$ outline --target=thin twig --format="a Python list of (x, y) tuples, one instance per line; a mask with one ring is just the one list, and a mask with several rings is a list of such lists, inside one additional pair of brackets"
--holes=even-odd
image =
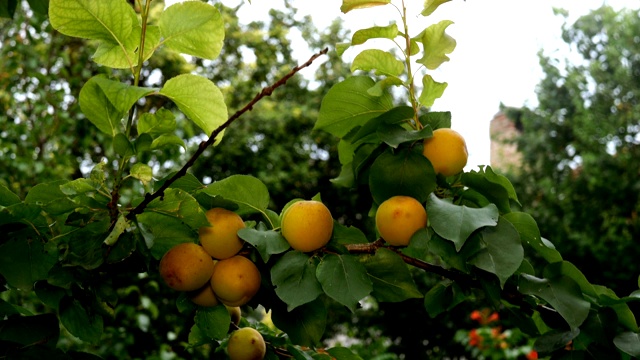
[(275, 89), (283, 85), (298, 72), (304, 68), (310, 66), (315, 59), (328, 52), (328, 47), (312, 56), (304, 63), (294, 68), (282, 78), (272, 85), (264, 88), (245, 106), (228, 118), (228, 120), (213, 131), (208, 140), (200, 143), (196, 151), (180, 170), (170, 178), (157, 190), (153, 193), (147, 193), (142, 202), (129, 212), (125, 217), (129, 220), (134, 220), (136, 215), (141, 214), (150, 202), (159, 197), (163, 196), (165, 190), (172, 184), (181, 177), (186, 175), (187, 171), (196, 161), (201, 154), (210, 146), (214, 143), (219, 134), (233, 122), (246, 112), (251, 111), (254, 105), (263, 98), (272, 94)]

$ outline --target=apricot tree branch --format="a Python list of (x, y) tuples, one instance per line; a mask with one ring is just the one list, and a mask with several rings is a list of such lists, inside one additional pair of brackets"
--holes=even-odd
[(328, 52), (328, 48), (326, 48), (313, 55), (304, 63), (295, 67), (288, 73), (272, 85), (264, 88), (246, 105), (231, 116), (221, 125), (214, 130), (206, 141), (201, 142), (195, 152), (179, 171), (170, 178), (157, 190), (153, 193), (146, 193), (142, 202), (137, 205), (134, 209), (130, 210), (126, 217), (129, 220), (134, 220), (136, 215), (141, 214), (150, 202), (157, 198), (162, 196), (167, 188), (181, 177), (186, 175), (187, 171), (196, 161), (207, 148), (212, 145), (223, 130), (245, 113), (252, 110), (254, 105), (263, 98), (272, 94), (275, 89), (282, 86), (292, 77), (302, 69), (311, 65), (315, 59)]

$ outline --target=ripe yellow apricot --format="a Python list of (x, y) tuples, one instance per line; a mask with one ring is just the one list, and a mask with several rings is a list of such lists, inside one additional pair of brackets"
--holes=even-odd
[(219, 304), (219, 302), (215, 295), (209, 281), (202, 288), (194, 291), (189, 294), (189, 298), (194, 304), (205, 307), (213, 307)]
[(411, 238), (416, 231), (427, 226), (427, 214), (425, 209), (421, 203), (414, 198), (407, 196), (394, 196), (381, 203), (377, 210), (375, 218), (376, 226), (381, 237), (389, 244), (395, 246), (407, 246)]
[(163, 255), (159, 265), (159, 271), (161, 276), (167, 285), (174, 290), (183, 291), (191, 291), (199, 289), (203, 287), (211, 277), (214, 266), (214, 262), (210, 255), (206, 252), (202, 246), (194, 243), (182, 243), (174, 246)]
[(231, 318), (231, 323), (235, 324), (236, 326), (238, 325), (240, 321), (242, 316), (241, 309), (239, 306), (229, 306), (225, 305), (225, 306), (229, 313)]
[(281, 224), (281, 233), (293, 249), (303, 252), (308, 252), (316, 250), (324, 246), (329, 242), (332, 235), (333, 225), (333, 219), (329, 210), (322, 202), (311, 200), (304, 200), (293, 203), (284, 213)]
[(205, 212), (205, 214), (211, 226), (207, 227), (200, 227), (199, 234), (200, 243), (211, 256), (217, 259), (225, 259), (235, 255), (240, 251), (244, 243), (237, 235), (238, 230), (243, 229), (245, 225), (241, 217), (234, 212), (221, 208), (213, 208)]
[(261, 281), (261, 276), (259, 271), (255, 264), (247, 258), (240, 255), (236, 255), (231, 258), (220, 260), (215, 264), (211, 278), (211, 285), (215, 294), (219, 301), (228, 306), (241, 306), (247, 303), (259, 290)]
[(228, 341), (227, 350), (230, 360), (263, 360), (266, 354), (266, 344), (260, 332), (250, 327), (244, 327), (233, 332)]
[(441, 128), (433, 131), (433, 136), (424, 140), (423, 155), (430, 160), (436, 172), (445, 176), (451, 176), (459, 173), (466, 166), (468, 158), (468, 153), (465, 140), (458, 132), (449, 128)]

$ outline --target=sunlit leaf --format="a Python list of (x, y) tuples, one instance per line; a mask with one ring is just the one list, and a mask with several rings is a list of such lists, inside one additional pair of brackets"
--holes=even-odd
[(404, 69), (404, 63), (399, 60), (392, 54), (388, 52), (376, 49), (367, 49), (358, 54), (354, 59), (351, 66), (351, 72), (354, 72), (358, 70), (366, 71), (375, 71), (376, 75), (398, 76), (401, 75)]
[(397, 25), (394, 23), (390, 24), (390, 25), (382, 27), (383, 26), (377, 26), (365, 29), (358, 30), (353, 34), (351, 43), (354, 45), (364, 44), (367, 40), (378, 38), (395, 39), (399, 34)]
[(425, 16), (429, 16), (430, 15), (441, 5), (447, 2), (452, 1), (450, 0), (425, 0), (424, 3), (424, 7), (421, 13), (421, 15)]
[(160, 108), (154, 113), (143, 113), (138, 120), (138, 126), (137, 128), (139, 133), (148, 133), (152, 135), (158, 135), (173, 132), (177, 126), (174, 114), (170, 111), (164, 108)]
[(426, 107), (431, 107), (434, 103), (436, 99), (440, 98), (449, 84), (445, 82), (441, 83), (437, 82), (427, 73), (422, 80), (423, 89), (419, 97), (419, 100), (422, 105)]
[(148, 165), (140, 163), (135, 163), (132, 167), (130, 171), (130, 175), (135, 178), (139, 180), (145, 184), (148, 184), (153, 178), (153, 172), (152, 168)]
[(391, 3), (391, 0), (343, 0), (340, 10), (345, 14), (350, 11), (356, 9), (368, 8), (371, 7), (385, 5)]
[(121, 131), (123, 117), (125, 112), (118, 110), (111, 102), (102, 89), (97, 80), (96, 76), (87, 81), (80, 91), (79, 98), (79, 104), (82, 111), (87, 118), (101, 131), (110, 136), (114, 136)]
[[(183, 74), (170, 79), (163, 86), (159, 93), (171, 99), (186, 116), (190, 119), (208, 135), (210, 135), (217, 128), (227, 121), (228, 116), (225, 102), (222, 93), (218, 87), (209, 80), (201, 76), (189, 74)], [(219, 135), (216, 141), (220, 141), (222, 135)]]
[(428, 69), (433, 70), (439, 67), (444, 61), (449, 61), (449, 57), (445, 55), (450, 53), (456, 48), (456, 41), (452, 37), (445, 33), (446, 28), (453, 23), (451, 20), (443, 20), (438, 23), (430, 26), (421, 33), (416, 39), (418, 41), (422, 43), (424, 56), (416, 62), (424, 65)]
[(260, 223), (255, 229), (249, 228), (243, 228), (238, 231), (238, 236), (252, 245), (257, 249), (261, 257), (265, 263), (270, 259), (271, 255), (275, 254), (279, 254), (289, 249), (290, 247), (289, 243), (283, 237), (280, 232), (268, 229), (264, 225), (264, 223)]
[(270, 199), (267, 187), (258, 179), (252, 176), (246, 175), (233, 175), (222, 180), (214, 182), (201, 191), (212, 196), (221, 196), (225, 199), (234, 202), (239, 205), (238, 214), (244, 215), (263, 212), (269, 205)]
[(318, 129), (326, 131), (338, 137), (343, 137), (353, 128), (364, 124), (370, 119), (375, 117), (394, 107), (391, 96), (388, 93), (378, 97), (370, 95), (368, 91), (375, 83), (370, 77), (364, 76), (356, 76), (348, 78), (332, 87), (322, 101), (318, 118), (313, 129)]
[(162, 12), (158, 22), (163, 42), (166, 46), (176, 51), (186, 54), (208, 59), (215, 59), (219, 54), (222, 48), (225, 32), (224, 23), (221, 15), (217, 8), (209, 4), (196, 1), (187, 1), (185, 2), (177, 3), (170, 6)]

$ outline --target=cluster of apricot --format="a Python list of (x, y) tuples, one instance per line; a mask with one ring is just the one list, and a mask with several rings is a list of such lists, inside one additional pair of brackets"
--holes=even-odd
[[(231, 311), (236, 308), (239, 317), (239, 308), (254, 297), (260, 288), (261, 276), (257, 267), (249, 258), (239, 255), (244, 243), (237, 234), (245, 225), (241, 217), (234, 212), (221, 208), (212, 208), (205, 213), (210, 225), (199, 230), (199, 243), (182, 243), (171, 248), (161, 259), (159, 269), (161, 275), (168, 286), (178, 291), (185, 291), (193, 302), (200, 306), (211, 307), (222, 303)], [(324, 247), (332, 238), (333, 218), (330, 211), (322, 202), (313, 200), (298, 200), (285, 208), (281, 221), (281, 234), (293, 249), (303, 252), (312, 252)], [(377, 209), (375, 217), (376, 227), (381, 238), (393, 246), (407, 246), (415, 232), (427, 227), (428, 219), (425, 207), (413, 197), (398, 195), (383, 201)], [(468, 155), (465, 141), (459, 133), (447, 128), (434, 130), (432, 137), (424, 140), (423, 155), (429, 159), (436, 173), (448, 176), (458, 174), (466, 164)], [(246, 327), (234, 331), (230, 336), (227, 350), (231, 359), (263, 359), (266, 352), (265, 342), (261, 334), (253, 328)]]

